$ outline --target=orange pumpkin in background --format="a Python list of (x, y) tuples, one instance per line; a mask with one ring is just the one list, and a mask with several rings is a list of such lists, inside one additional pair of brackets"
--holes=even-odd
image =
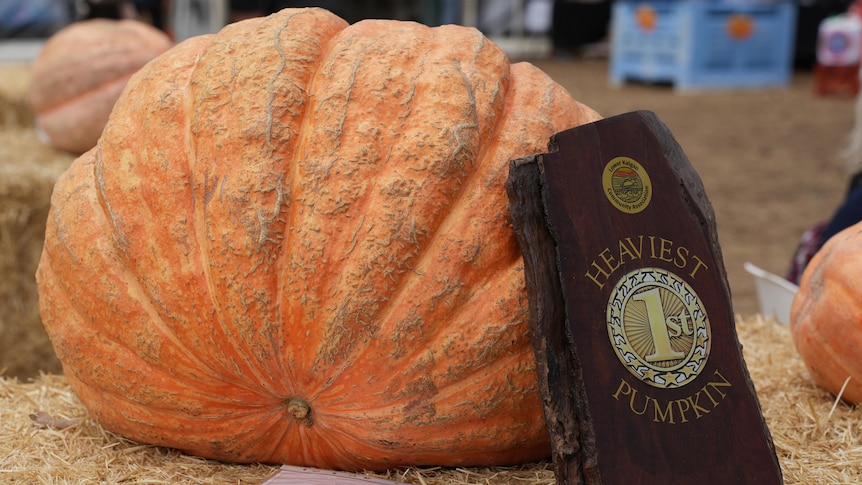
[(191, 454), (233, 462), (273, 462), (352, 470), (417, 465), (476, 465), (530, 462), (550, 455), (529, 334), (523, 264), (510, 224), (505, 186), (509, 160), (545, 150), (551, 134), (600, 118), (532, 65), (510, 63), (501, 49), (474, 29), (456, 26), (432, 28), (409, 22), (369, 20), (350, 25), (321, 8), (290, 10), (229, 25), (217, 34), (188, 39), (143, 68), (130, 80), (97, 147), (79, 158), (56, 186), (38, 278), (42, 318), (71, 385), (94, 417), (108, 429), (138, 441), (177, 448)]
[(152, 59), (174, 45), (167, 35), (146, 23), (130, 20), (91, 19), (74, 23), (59, 31), (47, 40), (32, 64), (32, 78), (28, 96), (30, 105), (35, 114), (37, 129), (44, 140), (55, 148), (77, 154), (82, 153), (94, 147), (121, 92), (131, 75)]
[(840, 394), (843, 400), (852, 404), (862, 403), (862, 354), (858, 340), (862, 326), (862, 307), (859, 303), (862, 286), (862, 231), (862, 222), (846, 229), (829, 239), (810, 261), (802, 275), (799, 288), (791, 306), (790, 326), (795, 345), (816, 384), (835, 395)]

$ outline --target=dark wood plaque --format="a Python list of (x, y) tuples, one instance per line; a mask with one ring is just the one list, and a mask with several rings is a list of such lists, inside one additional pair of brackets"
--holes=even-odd
[(769, 485), (782, 483), (780, 466), (738, 343), (728, 286), (712, 208), (699, 177), (666, 126), (651, 112), (638, 110), (559, 133), (552, 139), (547, 153), (512, 161), (507, 185), (512, 221), (524, 256), (531, 315), (532, 333), (558, 484), (746, 484)]

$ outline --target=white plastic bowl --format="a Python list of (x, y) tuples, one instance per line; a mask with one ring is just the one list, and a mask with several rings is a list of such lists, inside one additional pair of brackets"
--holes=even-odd
[(781, 324), (788, 325), (790, 318), (790, 310), (793, 298), (798, 290), (798, 286), (781, 277), (764, 270), (749, 262), (745, 262), (744, 266), (747, 271), (754, 276), (761, 314), (768, 317), (773, 317)]

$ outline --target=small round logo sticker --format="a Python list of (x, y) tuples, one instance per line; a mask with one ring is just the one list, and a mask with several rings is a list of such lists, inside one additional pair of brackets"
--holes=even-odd
[(618, 210), (631, 214), (638, 213), (645, 209), (651, 200), (652, 186), (649, 176), (641, 165), (633, 159), (626, 157), (618, 157), (611, 160), (604, 168), (602, 182), (606, 197)]
[(657, 14), (654, 8), (647, 4), (639, 4), (635, 11), (635, 22), (639, 29), (645, 32), (650, 32), (654, 31), (657, 25)]
[(753, 35), (755, 30), (755, 22), (749, 15), (738, 13), (729, 16), (726, 22), (726, 31), (730, 38), (741, 41), (747, 39)]
[(709, 355), (711, 333), (707, 315), (699, 297), (687, 283), (675, 274), (659, 268), (648, 267), (635, 270), (622, 277), (611, 292), (606, 313), (609, 338), (619, 360), (634, 376), (652, 386), (662, 388), (675, 388), (683, 386), (695, 379), (703, 369)]

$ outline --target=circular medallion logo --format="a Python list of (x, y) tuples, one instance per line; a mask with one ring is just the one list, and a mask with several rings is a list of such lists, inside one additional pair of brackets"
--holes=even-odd
[(621, 363), (637, 378), (653, 386), (661, 388), (673, 388), (683, 386), (694, 380), (704, 367), (710, 351), (710, 326), (700, 298), (686, 282), (671, 272), (657, 268), (640, 268), (629, 273), (620, 279), (612, 291), (607, 308), (607, 321), (609, 338)]
[(611, 160), (604, 168), (602, 181), (605, 194), (610, 202), (618, 209), (626, 213), (635, 214), (645, 209), (651, 200), (652, 192), (652, 186), (649, 176), (642, 166), (636, 160), (626, 157), (618, 157)]

